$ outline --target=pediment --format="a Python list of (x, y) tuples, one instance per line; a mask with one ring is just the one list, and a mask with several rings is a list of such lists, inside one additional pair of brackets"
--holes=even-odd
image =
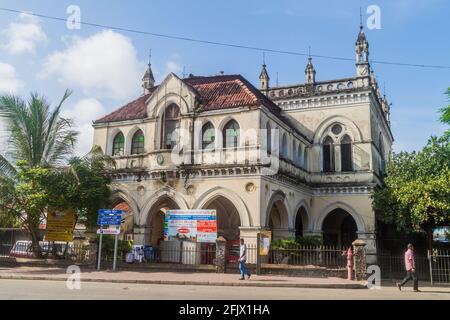
[(174, 103), (179, 106), (182, 114), (186, 114), (191, 112), (194, 110), (197, 94), (192, 87), (184, 82), (174, 73), (170, 73), (158, 87), (146, 102), (148, 115), (151, 117), (158, 117), (167, 106)]

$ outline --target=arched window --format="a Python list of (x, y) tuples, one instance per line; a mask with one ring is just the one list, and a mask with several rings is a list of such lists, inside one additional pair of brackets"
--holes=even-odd
[(272, 149), (272, 143), (271, 138), (272, 140), (271, 131), (271, 127), (269, 121), (266, 126), (267, 134), (267, 152), (270, 153), (271, 153)]
[(282, 155), (286, 160), (288, 157), (288, 149), (287, 134), (285, 133), (283, 134), (282, 143)]
[(303, 168), (306, 170), (308, 170), (308, 149), (309, 148), (305, 147), (304, 148), (303, 157), (304, 155), (303, 162)]
[(208, 122), (203, 126), (202, 131), (202, 149), (206, 150), (209, 149), (214, 149), (215, 147), (215, 129), (212, 123)]
[(323, 171), (326, 172), (334, 172), (335, 170), (335, 163), (334, 159), (335, 155), (334, 148), (334, 143), (333, 139), (329, 136), (327, 136), (324, 141), (323, 144)]
[(341, 144), (340, 148), (341, 154), (341, 171), (353, 171), (352, 154), (352, 142), (351, 138), (347, 135), (344, 135), (341, 140)]
[(162, 148), (171, 150), (175, 147), (178, 142), (179, 131), (180, 121), (180, 110), (178, 106), (174, 104), (170, 104), (165, 110), (163, 114), (163, 127), (162, 138), (163, 136)]
[(142, 131), (143, 130), (139, 130), (133, 135), (131, 149), (131, 153), (132, 155), (139, 154), (143, 154), (144, 152), (144, 135)]
[(115, 156), (120, 156), (124, 154), (124, 146), (125, 140), (124, 136), (122, 132), (118, 132), (114, 138), (113, 143), (113, 150), (112, 155)]
[(295, 139), (293, 139), (292, 144), (292, 159), (294, 163), (297, 163), (298, 160), (297, 155), (297, 145)]
[(384, 147), (383, 138), (380, 132), (379, 139), (379, 143), (380, 161), (380, 175), (382, 175), (385, 173), (386, 169), (386, 159)]
[(297, 161), (298, 165), (302, 165), (303, 158), (302, 157), (302, 149), (304, 148), (303, 145), (299, 144), (297, 151)]
[(225, 126), (223, 130), (223, 144), (224, 148), (237, 148), (239, 144), (240, 130), (238, 123), (234, 120), (230, 120)]

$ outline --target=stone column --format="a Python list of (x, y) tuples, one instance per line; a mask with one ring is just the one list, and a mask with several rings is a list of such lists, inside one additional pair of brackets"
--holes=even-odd
[(369, 265), (377, 264), (377, 260), (376, 237), (375, 233), (371, 232), (366, 232), (362, 233), (358, 233), (358, 240), (361, 240), (367, 244), (365, 246), (366, 264)]
[(136, 245), (143, 245), (147, 244), (145, 242), (149, 235), (149, 230), (150, 230), (148, 226), (136, 226), (135, 224), (133, 231), (133, 235), (134, 239), (133, 244)]
[(366, 255), (365, 250), (366, 242), (362, 240), (358, 239), (352, 243), (353, 247), (354, 260), (355, 276), (355, 280), (359, 281), (366, 280), (367, 275), (366, 260)]
[(226, 239), (221, 236), (216, 239), (216, 257), (215, 261), (216, 269), (217, 273), (225, 273), (226, 265)]

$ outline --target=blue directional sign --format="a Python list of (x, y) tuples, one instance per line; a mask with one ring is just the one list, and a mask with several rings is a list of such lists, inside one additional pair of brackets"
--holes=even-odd
[(104, 226), (105, 225), (114, 225), (118, 226), (121, 225), (122, 217), (122, 210), (116, 210), (102, 209), (98, 211), (98, 225)]

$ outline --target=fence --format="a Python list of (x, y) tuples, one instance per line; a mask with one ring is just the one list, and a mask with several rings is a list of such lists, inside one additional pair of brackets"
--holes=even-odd
[[(382, 279), (398, 280), (404, 278), (406, 275), (404, 258), (404, 254), (391, 254), (387, 252), (379, 252), (377, 256), (377, 263), (380, 268), (381, 274)], [(426, 281), (430, 281), (430, 267), (428, 257), (420, 255), (416, 255), (416, 274), (419, 280)]]
[(14, 244), (0, 244), (0, 261), (13, 261), (17, 258), (43, 259), (64, 260), (76, 263), (89, 263), (95, 261), (95, 254), (96, 250), (95, 246), (89, 244), (73, 243), (69, 243), (39, 242), (40, 255), (39, 257), (37, 248), (33, 248), (32, 241), (18, 241)]
[(431, 269), (430, 276), (430, 280), (432, 285), (436, 283), (441, 284), (443, 283), (450, 284), (450, 250), (434, 250), (428, 251), (429, 267)]
[(310, 265), (331, 268), (344, 268), (346, 265), (347, 258), (345, 254), (345, 249), (337, 246), (304, 246), (293, 244), (284, 246), (281, 248), (273, 248), (269, 251), (268, 262), (270, 264), (306, 265)]
[(173, 263), (195, 265), (203, 264), (212, 265), (215, 263), (216, 251), (216, 243), (208, 244), (204, 243), (182, 242), (162, 242), (159, 247), (155, 247), (151, 250), (147, 250), (144, 254), (146, 261), (152, 263)]
[[(335, 246), (304, 246), (296, 244), (289, 244), (282, 247), (272, 247), (269, 252), (268, 256), (262, 257), (262, 263), (275, 264), (295, 265), (302, 266), (317, 266), (331, 268), (345, 268), (347, 262), (344, 248)], [(257, 253), (257, 246), (254, 244), (247, 244), (247, 262), (252, 263), (256, 263)], [(227, 262), (237, 262), (239, 258), (239, 248), (232, 247), (228, 249), (227, 256)]]

